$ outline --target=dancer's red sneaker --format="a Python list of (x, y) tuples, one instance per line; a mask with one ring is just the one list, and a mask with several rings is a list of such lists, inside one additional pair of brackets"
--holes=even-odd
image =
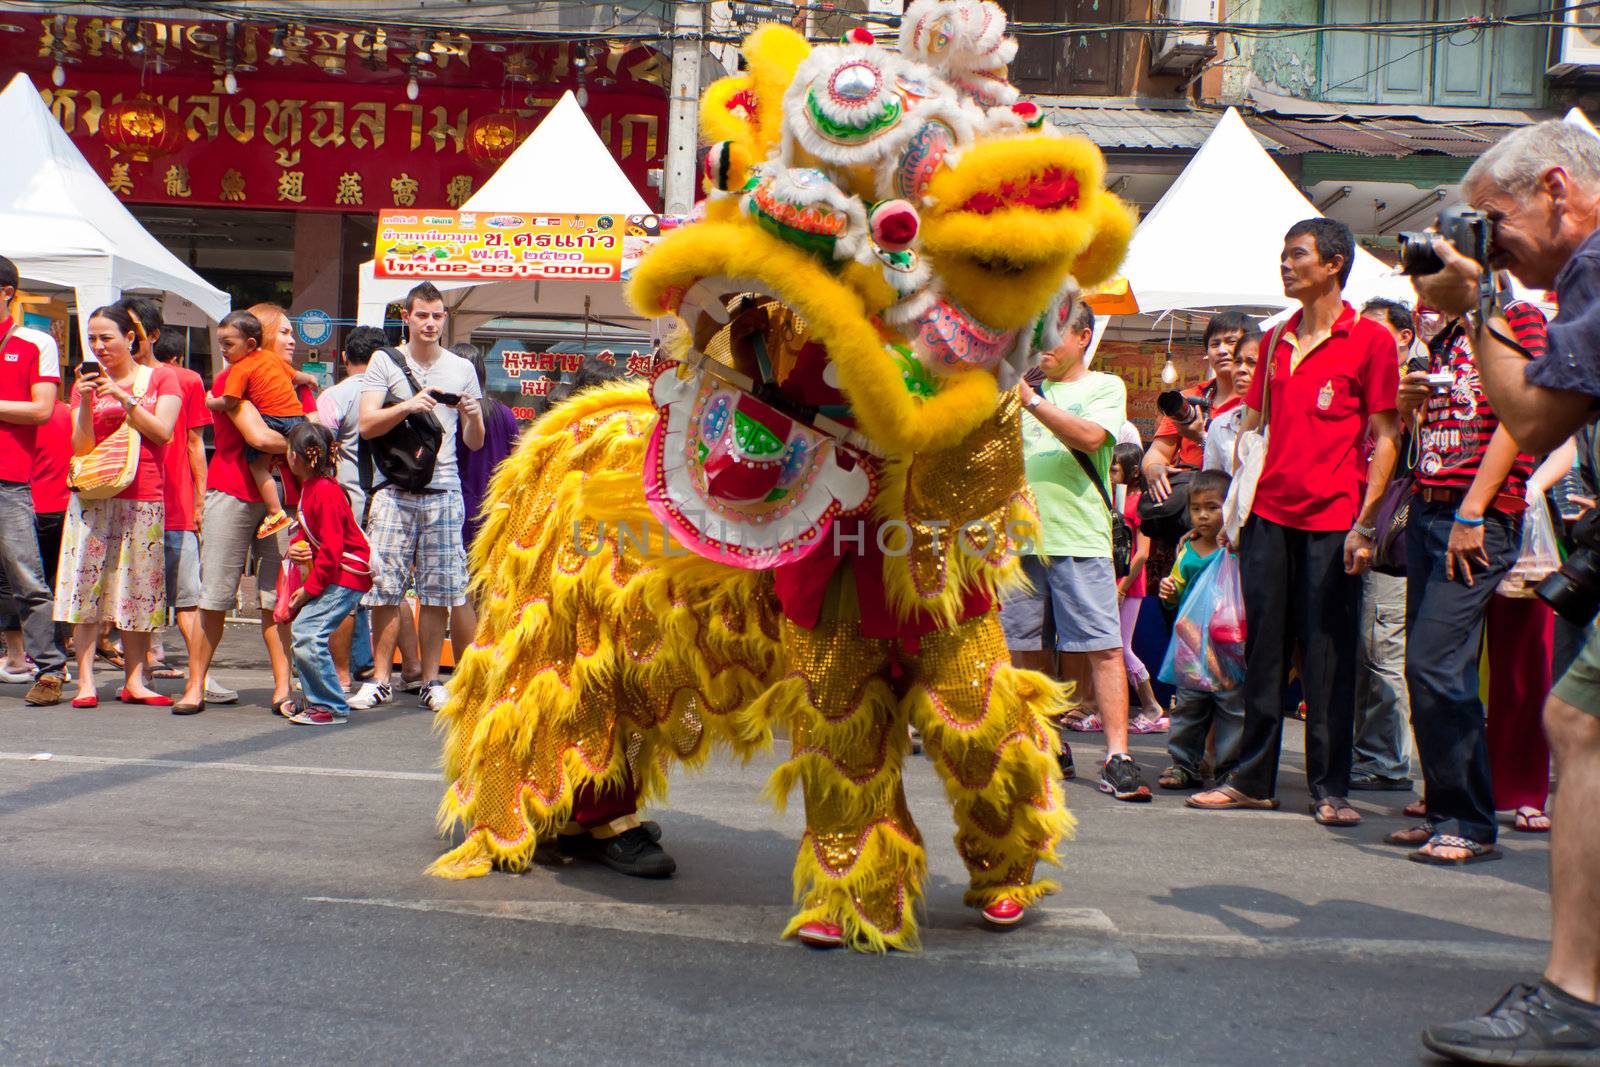
[(982, 909), (982, 915), (985, 921), (995, 926), (1009, 926), (1017, 924), (1023, 917), (1025, 910), (1024, 906), (1011, 899), (1007, 898), (998, 901)]
[(841, 925), (821, 920), (816, 920), (802, 925), (797, 932), (798, 939), (807, 946), (821, 949), (838, 948), (844, 945), (843, 931)]

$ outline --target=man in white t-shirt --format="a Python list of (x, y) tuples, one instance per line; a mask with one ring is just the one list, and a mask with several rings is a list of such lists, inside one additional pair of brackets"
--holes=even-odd
[[(409, 492), (384, 482), (376, 471), (367, 530), (372, 549), (373, 587), (362, 601), (373, 610), (375, 676), (350, 700), (353, 708), (370, 708), (393, 700), (389, 679), (398, 638), (399, 612), (408, 588), (414, 588), (419, 602), (418, 630), (423, 704), (436, 711), (443, 707), (447, 696), (438, 675), (447, 620), (458, 645), (471, 638), (477, 623), (467, 599), (468, 576), (461, 532), (465, 516), (456, 463), (456, 434), (471, 451), (482, 447), (484, 439), (480, 388), (472, 365), (440, 345), (447, 313), (441, 293), (428, 282), (412, 288), (404, 303), (409, 343), (374, 353), (363, 378), (358, 417), (359, 435), (371, 442), (384, 436), (413, 412), (432, 413), (444, 431), (427, 491)], [(418, 388), (414, 391), (405, 373), (408, 369)]]

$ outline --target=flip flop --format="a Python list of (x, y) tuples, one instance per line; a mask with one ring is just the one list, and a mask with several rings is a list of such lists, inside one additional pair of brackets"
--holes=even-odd
[[(1521, 806), (1516, 809), (1514, 827), (1517, 832), (1535, 834), (1548, 834), (1551, 828), (1549, 824), (1550, 818), (1548, 812), (1531, 806)], [(1546, 825), (1542, 827), (1534, 827), (1531, 821), (1536, 818), (1545, 819)]]
[(1434, 834), (1433, 824), (1425, 822), (1403, 830), (1395, 831), (1387, 835), (1383, 839), (1386, 844), (1410, 848), (1414, 848), (1426, 844)]
[(161, 665), (149, 671), (150, 677), (158, 679), (182, 679), (186, 677), (186, 673), (184, 669), (175, 666)]
[(106, 661), (119, 669), (124, 668), (124, 658), (122, 653), (114, 647), (103, 644), (99, 644), (96, 651), (97, 657)]
[[(1316, 822), (1320, 825), (1332, 828), (1347, 828), (1359, 825), (1362, 820), (1360, 813), (1353, 808), (1345, 798), (1322, 798), (1312, 802), (1311, 811)], [(1353, 813), (1355, 817), (1351, 818), (1340, 813), (1347, 811)], [(1323, 812), (1331, 810), (1332, 814), (1324, 816)]]
[(1425, 843), (1424, 847), (1448, 847), (1468, 851), (1468, 856), (1460, 858), (1442, 858), (1419, 850), (1410, 854), (1408, 858), (1414, 862), (1427, 865), (1446, 866), (1464, 866), (1476, 863), (1502, 859), (1503, 854), (1494, 846), (1477, 842), (1454, 835), (1436, 834)]
[(1250, 797), (1231, 786), (1222, 786), (1213, 791), (1224, 794), (1228, 799), (1222, 802), (1208, 801), (1201, 801), (1198, 795), (1187, 797), (1184, 804), (1188, 807), (1203, 810), (1276, 810), (1280, 804), (1275, 798), (1261, 799)]

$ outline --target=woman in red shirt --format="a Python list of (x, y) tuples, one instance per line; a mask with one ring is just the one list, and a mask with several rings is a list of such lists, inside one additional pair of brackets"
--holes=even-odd
[(93, 672), (100, 623), (113, 622), (123, 634), (125, 683), (119, 695), (123, 703), (170, 706), (171, 700), (147, 688), (143, 676), (151, 633), (165, 623), (164, 524), (162, 450), (171, 439), (181, 403), (177, 381), (168, 367), (145, 368), (134, 361), (141, 342), (128, 310), (117, 306), (97, 308), (88, 319), (88, 342), (99, 372), (87, 374), (82, 364), (68, 403), (75, 413), (72, 437), (73, 455), (85, 456), (125, 423), (134, 430), (139, 451), (134, 482), (112, 499), (84, 500), (74, 492), (67, 511), (55, 597), (54, 620), (73, 625), (78, 671), (78, 694), (71, 704), (79, 709), (98, 705)]

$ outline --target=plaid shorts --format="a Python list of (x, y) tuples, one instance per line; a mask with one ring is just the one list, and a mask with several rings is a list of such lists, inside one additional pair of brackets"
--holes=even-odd
[(462, 494), (458, 488), (427, 494), (415, 494), (386, 485), (372, 496), (367, 533), (371, 548), (372, 587), (361, 602), (369, 607), (400, 605), (409, 589), (414, 589), (421, 605), (451, 607), (466, 604), (468, 580), (462, 534), (465, 512)]

